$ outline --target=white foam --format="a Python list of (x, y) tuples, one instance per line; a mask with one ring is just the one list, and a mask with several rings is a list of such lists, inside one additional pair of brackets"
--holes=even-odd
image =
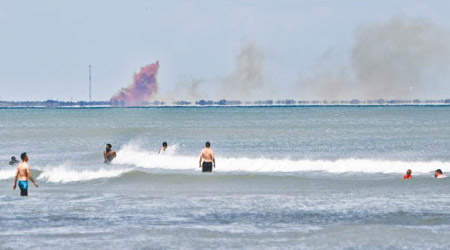
[[(398, 161), (363, 159), (343, 159), (334, 161), (326, 160), (301, 160), (279, 159), (272, 159), (258, 158), (254, 159), (248, 158), (223, 158), (216, 156), (217, 167), (214, 171), (221, 172), (237, 172), (241, 171), (248, 172), (262, 172), (266, 173), (273, 172), (305, 172), (320, 171), (332, 173), (405, 173), (407, 169), (412, 169), (413, 174), (428, 174), (436, 169), (440, 168), (445, 172), (450, 169), (450, 163), (439, 161), (418, 162)], [(175, 170), (200, 170), (198, 166), (198, 156), (157, 155), (157, 153), (145, 151), (134, 145), (126, 145), (118, 151), (118, 157), (114, 160), (114, 164), (128, 164), (143, 168)]]
[(16, 173), (16, 169), (14, 168), (15, 169), (0, 170), (0, 180), (5, 180), (7, 179), (14, 178)]
[(38, 176), (37, 180), (44, 180), (48, 182), (59, 183), (64, 183), (82, 181), (87, 181), (96, 179), (117, 177), (122, 174), (131, 171), (131, 169), (106, 169), (102, 168), (94, 171), (88, 170), (76, 170), (64, 167), (63, 165), (59, 167), (51, 168), (47, 168)]
[(174, 145), (169, 145), (165, 151), (160, 151), (159, 154), (162, 155), (171, 156), (175, 155), (178, 148), (178, 144), (172, 144)]

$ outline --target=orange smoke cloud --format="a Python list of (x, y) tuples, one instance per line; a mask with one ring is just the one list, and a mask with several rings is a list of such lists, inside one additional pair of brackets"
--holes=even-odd
[(139, 73), (134, 73), (133, 83), (129, 86), (127, 88), (123, 88), (110, 99), (110, 102), (123, 104), (129, 106), (138, 105), (144, 102), (149, 100), (151, 96), (157, 92), (158, 88), (157, 79), (157, 75), (159, 68), (159, 62), (158, 62), (141, 67)]

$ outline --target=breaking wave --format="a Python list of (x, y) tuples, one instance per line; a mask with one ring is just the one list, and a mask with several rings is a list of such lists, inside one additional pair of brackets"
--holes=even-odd
[[(117, 177), (125, 173), (132, 171), (132, 169), (115, 169), (101, 168), (97, 170), (80, 170), (69, 167), (65, 165), (60, 166), (52, 167), (45, 167), (40, 170), (39, 168), (35, 169), (36, 168), (31, 169), (32, 174), (36, 180), (48, 182), (53, 183), (64, 183), (84, 181), (88, 181), (97, 179), (108, 178), (112, 178)], [(0, 170), (0, 180), (4, 180), (13, 179), (16, 173), (16, 168), (12, 169), (4, 169)]]
[[(133, 144), (128, 144), (120, 149), (117, 157), (111, 165), (100, 165), (86, 166), (81, 169), (68, 163), (57, 166), (36, 167), (31, 170), (37, 180), (52, 183), (61, 183), (80, 182), (101, 179), (118, 178), (136, 172), (140, 174), (163, 173), (171, 174), (183, 172), (181, 174), (201, 172), (198, 164), (199, 156), (184, 156), (176, 154), (177, 146), (172, 146), (163, 154), (147, 151)], [(334, 161), (328, 160), (310, 160), (306, 159), (300, 160), (256, 158), (230, 158), (218, 157), (217, 162), (217, 168), (213, 171), (224, 174), (229, 173), (259, 174), (285, 173), (320, 172), (335, 174), (346, 173), (389, 174), (403, 174), (408, 169), (412, 169), (414, 175), (427, 174), (439, 168), (446, 172), (450, 172), (450, 162), (436, 161), (424, 161), (418, 162), (360, 159), (342, 159)], [(2, 168), (0, 172), (0, 180), (13, 179), (16, 172), (15, 168)]]
[[(254, 159), (250, 158), (218, 158), (217, 159), (217, 165), (216, 172), (250, 172), (259, 173), (282, 172), (316, 172), (318, 171), (332, 173), (383, 173), (387, 174), (402, 173), (411, 168), (414, 174), (428, 174), (438, 168), (442, 169), (443, 171), (450, 170), (450, 163), (439, 161), (417, 162), (381, 160), (363, 159), (342, 159), (334, 161), (328, 160), (306, 160), (274, 159), (258, 158)], [(198, 167), (198, 157), (173, 155), (169, 154), (161, 155), (151, 152), (143, 150), (136, 146), (132, 145), (125, 145), (118, 153), (118, 157), (113, 164), (126, 164), (148, 169), (179, 170), (194, 170), (201, 171)]]
[(87, 181), (104, 178), (112, 178), (117, 177), (123, 174), (132, 170), (133, 169), (109, 169), (103, 168), (96, 170), (76, 170), (68, 168), (61, 166), (63, 167), (59, 167), (43, 170), (39, 175), (37, 179), (40, 180), (45, 180), (46, 182), (57, 183), (64, 183), (82, 181)]
[(0, 170), (0, 180), (4, 180), (12, 178), (14, 178), (16, 171), (15, 167), (10, 169), (6, 169)]

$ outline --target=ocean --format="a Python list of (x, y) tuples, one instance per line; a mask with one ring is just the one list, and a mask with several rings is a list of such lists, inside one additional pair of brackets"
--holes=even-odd
[[(0, 109), (0, 249), (297, 249), (448, 249), (450, 245), (450, 179), (434, 179), (433, 171), (439, 168), (450, 174), (450, 106), (312, 106), (308, 107), (183, 107), (119, 108), (64, 108), (54, 109), (28, 108)], [(19, 157), (22, 152), (27, 152), (33, 175), (39, 184), (38, 189), (30, 184), (29, 197), (20, 197), (18, 190), (12, 190), (15, 167), (7, 165), (11, 156)], [(217, 166), (212, 173), (202, 173), (198, 166), (199, 152), (209, 140), (216, 156)], [(102, 154), (106, 143), (111, 143), (118, 156), (111, 164), (104, 164)], [(157, 154), (163, 141), (168, 142), (170, 148), (163, 154)], [(412, 169), (413, 180), (401, 180), (407, 169)]]

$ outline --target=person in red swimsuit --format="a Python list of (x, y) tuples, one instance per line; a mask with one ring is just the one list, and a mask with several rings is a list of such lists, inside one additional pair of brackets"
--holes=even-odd
[(411, 173), (412, 173), (411, 169), (408, 169), (406, 173), (403, 177), (403, 179), (412, 179), (412, 177)]

